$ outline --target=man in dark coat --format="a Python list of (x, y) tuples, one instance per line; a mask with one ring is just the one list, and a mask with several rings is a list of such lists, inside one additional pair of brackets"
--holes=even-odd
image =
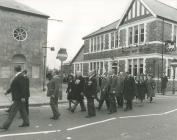
[(94, 98), (96, 98), (97, 90), (97, 80), (95, 76), (95, 72), (93, 71), (94, 72), (90, 72), (89, 75), (89, 79), (86, 81), (84, 93), (87, 99), (87, 105), (88, 115), (85, 117), (89, 118), (95, 116), (96, 116), (95, 104), (94, 103)]
[(162, 95), (165, 95), (166, 90), (168, 81), (167, 75), (166, 77), (165, 73), (163, 73), (163, 76), (161, 78), (161, 89)]
[(116, 97), (117, 103), (119, 108), (123, 108), (123, 93), (124, 81), (123, 72), (120, 72), (117, 78), (117, 84), (116, 89), (117, 93), (116, 91)]
[(116, 92), (117, 87), (116, 89), (117, 85), (117, 77), (114, 71), (110, 71), (109, 74), (109, 89), (108, 87), (109, 91), (108, 89), (109, 97), (109, 104), (110, 102), (109, 106), (109, 110), (108, 114), (113, 114), (111, 113), (117, 112), (116, 99), (116, 94), (117, 90)]
[(126, 107), (124, 111), (131, 110), (132, 110), (132, 101), (135, 96), (135, 82), (133, 77), (127, 72), (124, 80), (123, 95), (123, 96), (126, 101)]
[(26, 109), (28, 116), (29, 114), (29, 100), (30, 94), (30, 90), (29, 85), (30, 87), (29, 78), (27, 75), (27, 70), (24, 70), (22, 73), (25, 79), (25, 97), (26, 95), (25, 100)]
[(21, 116), (23, 120), (22, 126), (21, 124), (19, 127), (28, 127), (29, 125), (29, 119), (26, 111), (25, 104), (25, 96), (26, 98), (25, 91), (25, 79), (22, 73), (21, 72), (21, 66), (16, 66), (15, 69), (15, 73), (16, 73), (14, 78), (10, 86), (10, 91), (12, 95), (12, 97), (13, 103), (9, 113), (8, 116), (7, 120), (5, 121), (2, 127), (0, 127), (0, 129), (5, 130), (3, 131), (8, 130), (8, 129), (10, 126), (13, 120), (16, 115), (17, 112), (20, 111)]
[(73, 107), (72, 106), (71, 112), (74, 112), (78, 104), (80, 104), (81, 110), (82, 111), (86, 111), (86, 108), (84, 102), (84, 94), (83, 96), (85, 81), (84, 83), (84, 78), (82, 76), (81, 72), (78, 71), (77, 73), (76, 71), (76, 75), (74, 88), (73, 95), (74, 93), (74, 98), (76, 101), (76, 102)]
[(109, 98), (108, 93), (109, 79), (107, 75), (107, 73), (106, 73), (102, 76), (101, 80), (101, 84), (100, 91), (101, 89), (101, 94), (98, 107), (98, 110), (101, 110), (102, 104), (103, 106), (104, 100), (106, 102), (107, 110), (109, 110)]

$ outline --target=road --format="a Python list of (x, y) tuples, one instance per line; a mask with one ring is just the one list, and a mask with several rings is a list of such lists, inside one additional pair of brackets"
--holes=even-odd
[[(70, 113), (67, 109), (67, 104), (59, 105), (60, 111), (62, 115), (60, 119), (56, 121), (49, 119), (51, 115), (51, 111), (49, 106), (36, 107), (30, 108), (30, 118), (31, 122), (30, 127), (26, 128), (20, 128), (17, 126), (21, 124), (18, 114), (8, 132), (0, 132), (0, 140), (65, 140), (69, 139), (74, 140), (177, 140), (177, 96), (158, 96), (153, 103), (150, 104), (146, 101), (142, 107), (138, 103), (134, 103), (134, 107), (132, 111), (125, 112), (120, 108), (116, 114), (108, 115), (104, 107), (101, 111), (97, 112), (97, 116), (92, 118), (85, 118), (87, 112), (80, 112), (80, 108), (79, 105), (75, 113)], [(0, 122), (2, 123), (7, 116), (4, 111), (5, 110), (0, 110)]]

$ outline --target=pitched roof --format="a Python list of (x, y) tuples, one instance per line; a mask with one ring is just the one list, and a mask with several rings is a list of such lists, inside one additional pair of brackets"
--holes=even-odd
[(49, 16), (42, 13), (30, 7), (16, 1), (12, 0), (0, 0), (0, 8), (6, 8), (4, 9), (14, 10), (20, 12), (31, 14), (44, 17), (48, 18)]
[(110, 24), (100, 28), (100, 29), (84, 37), (83, 38), (83, 39), (88, 38), (92, 36), (100, 34), (104, 32), (105, 32), (116, 29), (117, 25), (119, 24), (119, 20), (116, 21)]
[(173, 21), (177, 22), (177, 9), (168, 5), (165, 4), (157, 0), (143, 0), (145, 3), (154, 13), (155, 14), (160, 17)]
[(84, 48), (84, 46), (83, 44), (77, 53), (71, 61), (70, 64), (72, 64), (80, 53)]

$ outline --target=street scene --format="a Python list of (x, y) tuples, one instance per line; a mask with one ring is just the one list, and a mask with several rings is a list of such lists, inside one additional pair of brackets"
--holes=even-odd
[(104, 0), (87, 1), (79, 0), (74, 1), (68, 0), (46, 0), (45, 2), (41, 0), (0, 0), (0, 26), (0, 67), (0, 140), (114, 140), (176, 140), (177, 134), (177, 51), (176, 47), (177, 41), (177, 4), (176, 0)]

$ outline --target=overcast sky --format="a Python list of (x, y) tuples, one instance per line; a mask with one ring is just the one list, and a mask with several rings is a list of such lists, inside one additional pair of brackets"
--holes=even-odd
[[(62, 20), (64, 22), (48, 21), (48, 46), (51, 47), (51, 46), (55, 47), (55, 52), (51, 52), (48, 48), (48, 56), (47, 65), (51, 68), (57, 68), (59, 65), (59, 60), (56, 60), (57, 51), (62, 47), (67, 48), (68, 56), (67, 61), (71, 60), (79, 50), (83, 43), (82, 37), (83, 37), (100, 28), (101, 27), (113, 22), (119, 19), (122, 15), (126, 8), (128, 4), (131, 0), (15, 0), (25, 4), (31, 7), (48, 15), (52, 18)], [(177, 8), (177, 0), (160, 0), (160, 1)]]

